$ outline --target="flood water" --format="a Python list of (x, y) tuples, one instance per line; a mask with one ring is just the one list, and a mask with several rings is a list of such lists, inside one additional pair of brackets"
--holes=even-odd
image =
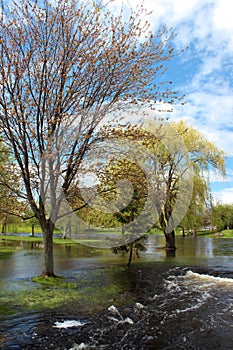
[[(209, 238), (177, 237), (177, 246), (176, 257), (167, 257), (163, 249), (164, 241), (163, 237), (151, 235), (146, 243), (146, 251), (140, 254), (140, 258), (134, 257), (132, 268), (128, 269), (124, 266), (127, 262), (127, 256), (122, 254), (114, 255), (110, 250), (101, 250), (83, 245), (54, 245), (56, 274), (65, 276), (68, 281), (77, 283), (77, 289), (58, 291), (64, 299), (64, 305), (56, 303), (57, 290), (50, 287), (41, 287), (31, 281), (32, 277), (40, 274), (42, 262), (42, 247), (38, 244), (12, 243), (6, 241), (2, 244), (7, 249), (13, 249), (9, 254), (0, 259), (0, 349), (61, 349), (65, 350), (90, 349), (209, 349), (233, 349), (233, 239)], [(47, 298), (47, 305), (44, 309), (39, 307), (40, 298)]]

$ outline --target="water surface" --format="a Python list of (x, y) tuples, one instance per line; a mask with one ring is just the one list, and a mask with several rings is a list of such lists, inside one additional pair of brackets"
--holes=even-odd
[[(122, 254), (114, 255), (110, 250), (102, 250), (80, 245), (54, 245), (56, 273), (65, 276), (68, 280), (77, 282), (79, 288), (71, 291), (63, 290), (65, 301), (64, 306), (60, 305), (42, 310), (37, 307), (23, 310), (22, 305), (16, 303), (17, 296), (26, 291), (28, 295), (37, 295), (38, 287), (51, 303), (55, 300), (56, 290), (44, 289), (32, 282), (31, 278), (41, 273), (42, 257), (42, 247), (38, 244), (9, 243), (15, 252), (0, 260), (0, 265), (1, 337), (0, 344), (3, 349), (93, 349), (233, 349), (232, 331), (233, 327), (233, 240), (218, 238), (214, 239), (210, 238), (177, 237), (177, 249), (175, 258), (167, 258), (163, 249), (164, 239), (159, 236), (149, 236), (146, 246), (147, 250), (140, 254), (140, 258), (134, 257), (133, 265), (130, 269), (126, 269), (127, 256)], [(74, 321), (84, 325), (67, 328), (55, 328), (56, 322), (70, 322)], [(111, 306), (117, 307), (117, 313), (107, 310)], [(14, 304), (14, 313), (7, 313), (11, 308)], [(7, 296), (15, 295), (11, 303)]]

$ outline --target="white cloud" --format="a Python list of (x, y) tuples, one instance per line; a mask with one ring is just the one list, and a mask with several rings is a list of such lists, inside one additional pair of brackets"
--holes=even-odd
[[(189, 64), (188, 79), (179, 79), (179, 90), (186, 95), (186, 99), (187, 103), (183, 106), (175, 106), (173, 113), (167, 114), (173, 121), (183, 117), (190, 124), (197, 128), (211, 141), (218, 147), (223, 150), (229, 155), (233, 154), (233, 59), (233, 22), (232, 18), (233, 8), (233, 2), (226, 0), (189, 0), (185, 1), (177, 0), (144, 0), (145, 7), (154, 12), (149, 17), (153, 30), (158, 29), (161, 24), (165, 24), (169, 27), (173, 27), (177, 35), (175, 42), (177, 49), (185, 48), (187, 45), (191, 47), (180, 57), (184, 66)], [(215, 193), (216, 198), (224, 203), (233, 203), (233, 175), (232, 170), (227, 169), (227, 175), (224, 180), (216, 175), (210, 173), (210, 181), (214, 181), (225, 182), (229, 187)], [(142, 0), (126, 0), (127, 4), (133, 7)], [(233, 161), (230, 162), (226, 165), (233, 167)]]
[(214, 171), (215, 170), (208, 171), (207, 177), (208, 175), (208, 179), (211, 183), (215, 182), (222, 183), (233, 182), (233, 169), (227, 169), (226, 175), (224, 176), (218, 172)]
[[(186, 1), (174, 0), (144, 0), (144, 6), (149, 10), (153, 10), (153, 12), (149, 17), (153, 28), (156, 29), (163, 23), (173, 27), (178, 34), (176, 40), (177, 48), (183, 48), (188, 44), (191, 48), (187, 50), (183, 56), (184, 64), (191, 61), (190, 68), (191, 79), (180, 87), (181, 92), (185, 92), (188, 103), (179, 110), (179, 116), (183, 117), (192, 122), (194, 126), (199, 128), (219, 147), (230, 153), (233, 149), (233, 143), (232, 130), (228, 129), (233, 127), (232, 114), (233, 116), (233, 90), (232, 86), (233, 76), (233, 64), (232, 60), (233, 48), (233, 34), (232, 36), (233, 24), (232, 16), (233, 10), (233, 2), (226, 0), (190, 0)], [(141, 0), (128, 0), (123, 3), (134, 8), (137, 4), (141, 4)], [(198, 65), (192, 67), (192, 61), (195, 57), (198, 61)], [(123, 2), (117, 1), (118, 4)]]
[(215, 27), (219, 29), (225, 29), (223, 30), (229, 29), (231, 32), (231, 34), (233, 29), (232, 12), (233, 6), (231, 1), (227, 0), (218, 0), (220, 1), (216, 1), (216, 3), (213, 20), (214, 20)]
[(215, 204), (220, 202), (221, 203), (229, 204), (233, 204), (233, 187), (229, 188), (226, 188), (220, 191), (216, 192), (212, 192), (214, 203)]

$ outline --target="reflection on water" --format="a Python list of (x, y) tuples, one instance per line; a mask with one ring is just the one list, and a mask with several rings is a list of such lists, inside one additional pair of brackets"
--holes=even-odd
[[(164, 236), (149, 235), (145, 244), (146, 251), (140, 253), (140, 258), (134, 257), (133, 263), (137, 263), (143, 261), (152, 261), (167, 264), (173, 262), (178, 265), (195, 265), (208, 266), (226, 269), (232, 269), (233, 243), (233, 239), (223, 239), (219, 238), (215, 239), (209, 238), (177, 237), (176, 241), (177, 243), (176, 257), (171, 259), (167, 258), (165, 252), (162, 248), (165, 244)], [(54, 250), (55, 266), (57, 274), (72, 274), (73, 271), (123, 264), (127, 263), (127, 254), (123, 253), (119, 253), (115, 255), (108, 249), (98, 249), (90, 247), (86, 245), (55, 245)], [(11, 279), (30, 278), (41, 273), (43, 256), (42, 243), (28, 242), (5, 242), (0, 244), (9, 247), (16, 249), (14, 253), (4, 259), (0, 259), (0, 278), (7, 279)]]
[[(122, 254), (114, 255), (110, 250), (101, 250), (83, 245), (54, 245), (56, 273), (74, 279), (79, 285), (76, 295), (95, 295), (95, 300), (85, 298), (85, 305), (79, 300), (74, 298), (63, 307), (45, 312), (32, 311), (22, 312), (19, 305), (14, 315), (2, 315), (0, 319), (2, 330), (0, 334), (0, 348), (5, 349), (38, 349), (72, 349), (83, 343), (83, 348), (132, 349), (233, 349), (233, 341), (231, 336), (233, 325), (233, 239), (211, 238), (177, 237), (177, 249), (175, 258), (167, 258), (162, 248), (165, 244), (164, 238), (160, 236), (150, 235), (146, 243), (147, 250), (140, 254), (140, 258), (134, 257), (132, 269), (119, 268), (127, 262), (127, 255)], [(24, 289), (28, 291), (39, 287), (31, 282), (31, 277), (38, 275), (41, 271), (43, 251), (40, 244), (10, 243), (9, 246), (15, 251), (0, 261), (0, 287), (1, 311), (10, 306), (5, 301), (8, 292)], [(58, 322), (86, 323), (81, 332), (74, 327), (61, 330), (53, 326)], [(129, 306), (121, 307), (118, 315), (109, 314), (108, 308), (118, 299), (122, 300)], [(104, 314), (96, 319), (91, 316), (91, 310), (97, 309), (105, 297)], [(123, 325), (122, 322), (127, 319), (131, 321)], [(132, 296), (137, 303), (133, 305)], [(137, 304), (143, 305), (138, 309)]]

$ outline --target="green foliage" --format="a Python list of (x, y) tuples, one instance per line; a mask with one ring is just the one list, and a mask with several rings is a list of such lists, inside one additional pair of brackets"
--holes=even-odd
[[(169, 123), (170, 127), (167, 129), (165, 123), (162, 127), (150, 120), (147, 129), (155, 132), (160, 130), (160, 133), (165, 133), (161, 143), (169, 136), (169, 145), (173, 152), (169, 152), (163, 144), (156, 143), (157, 147), (150, 146), (155, 153), (160, 166), (160, 173), (157, 174), (165, 185), (165, 194), (164, 208), (161, 213), (159, 221), (160, 228), (166, 229), (168, 219), (172, 217), (173, 221), (178, 223), (187, 229), (195, 229), (200, 228), (203, 224), (203, 215), (205, 211), (208, 197), (208, 178), (203, 175), (205, 171), (214, 170), (224, 175), (225, 171), (224, 157), (224, 153), (220, 150), (199, 131), (191, 126), (188, 125), (183, 121)], [(187, 188), (192, 185), (192, 191), (190, 199), (190, 193), (185, 191), (185, 183), (182, 184), (183, 179), (187, 176)], [(189, 183), (189, 170), (193, 177), (190, 179), (193, 184)], [(176, 206), (178, 215), (172, 211)], [(188, 155), (188, 162), (184, 161)], [(184, 164), (184, 169), (179, 165)], [(179, 222), (183, 218), (182, 223)], [(178, 217), (183, 212), (184, 214)]]
[(211, 214), (211, 222), (212, 226), (216, 226), (217, 230), (224, 230), (228, 228), (233, 228), (233, 204), (218, 204), (214, 206), (211, 209), (210, 216)]

